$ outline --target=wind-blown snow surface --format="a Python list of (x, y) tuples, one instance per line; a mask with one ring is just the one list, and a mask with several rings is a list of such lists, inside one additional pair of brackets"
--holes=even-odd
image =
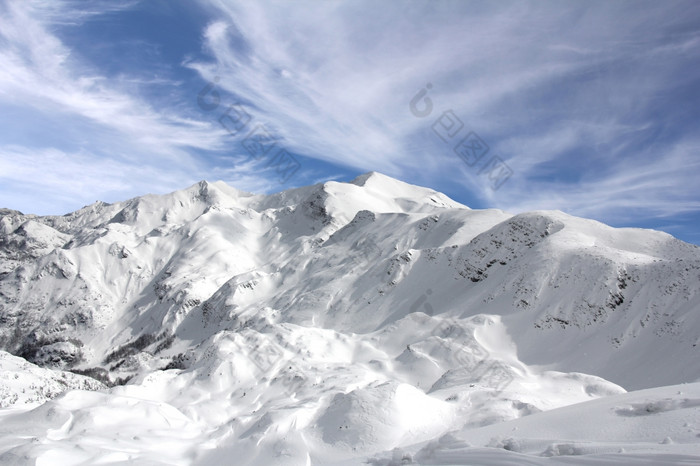
[(65, 385), (97, 391), (71, 391), (52, 399), (13, 396), (30, 384), (0, 382), (6, 408), (0, 411), (0, 464), (360, 464), (368, 460), (376, 464), (580, 464), (629, 463), (695, 464), (700, 458), (700, 383), (700, 327), (700, 249), (656, 231), (614, 228), (557, 212), (534, 212), (513, 216), (498, 210), (470, 210), (439, 193), (370, 172), (349, 183), (330, 182), (266, 196), (247, 194), (221, 183), (202, 183), (165, 196), (146, 196), (115, 204), (97, 203), (62, 217), (38, 217), (0, 210), (0, 347), (29, 361), (1, 356), (2, 372), (21, 364), (42, 381), (54, 380), (69, 370), (96, 378), (115, 387)]

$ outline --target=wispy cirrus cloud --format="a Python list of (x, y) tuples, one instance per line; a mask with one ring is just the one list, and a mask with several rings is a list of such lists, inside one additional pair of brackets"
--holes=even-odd
[[(6, 45), (0, 49), (0, 59), (4, 65), (0, 73), (0, 88), (3, 103), (30, 108), (41, 113), (83, 119), (82, 124), (88, 122), (112, 130), (116, 138), (128, 138), (140, 151), (170, 157), (184, 154), (182, 148), (216, 149), (221, 147), (221, 133), (214, 132), (208, 123), (184, 117), (165, 109), (154, 109), (148, 103), (119, 89), (118, 82), (97, 74), (88, 66), (73, 58), (72, 51), (50, 32), (51, 20), (68, 17), (74, 10), (61, 10), (62, 14), (58, 15), (56, 6), (49, 9), (41, 8), (30, 2), (9, 2), (3, 5), (3, 13), (0, 17), (0, 34)], [(100, 13), (94, 6), (89, 15), (96, 15)], [(105, 7), (111, 11), (116, 8), (105, 3)], [(87, 13), (83, 11), (78, 16), (87, 17)]]
[[(203, 0), (186, 4), (138, 2), (9, 2), (0, 0), (0, 123), (6, 131), (0, 143), (0, 158), (15, 174), (0, 173), (0, 200), (9, 205), (13, 195), (6, 185), (21, 183), (20, 173), (39, 199), (42, 176), (46, 186), (59, 185), (44, 173), (30, 175), (8, 160), (32, 158), (57, 173), (72, 159), (97, 168), (92, 175), (103, 183), (74, 183), (91, 200), (109, 186), (112, 200), (155, 190), (176, 189), (199, 178), (223, 179), (245, 190), (273, 191), (284, 187), (240, 146), (242, 135), (228, 135), (216, 120), (230, 103), (239, 101), (253, 117), (252, 126), (262, 125), (290, 152), (305, 159), (294, 185), (376, 169), (416, 184), (430, 185), (473, 207), (498, 207), (510, 210), (557, 208), (612, 223), (672, 224), (674, 217), (696, 215), (700, 193), (691, 180), (699, 174), (696, 128), (700, 112), (700, 32), (700, 8), (693, 1), (546, 2), (354, 1), (302, 2)], [(513, 176), (495, 192), (479, 166), (469, 167), (452, 151), (457, 140), (443, 142), (430, 127), (448, 109), (465, 125), (459, 138), (473, 130), (491, 147), (488, 156), (499, 155), (513, 170)], [(197, 91), (216, 78), (223, 100), (215, 112), (196, 108)], [(409, 112), (409, 101), (427, 85), (434, 112), (420, 119)], [(138, 167), (159, 181), (150, 184), (129, 167)], [(99, 34), (99, 25), (109, 26), (110, 34)], [(132, 60), (132, 51), (142, 51), (144, 55)], [(74, 202), (81, 195), (68, 189)]]
[[(84, 204), (100, 200), (125, 200), (129, 193), (141, 195), (147, 192), (163, 193), (189, 186), (193, 180), (205, 179), (212, 173), (197, 167), (190, 170), (175, 166), (165, 170), (159, 164), (136, 164), (131, 161), (105, 157), (83, 150), (67, 152), (54, 148), (35, 149), (18, 146), (0, 146), (0, 171), (3, 175), (3, 190), (12, 193), (15, 202), (14, 207), (21, 205), (32, 205), (35, 210), (24, 212), (68, 212), (75, 209), (75, 199), (84, 199)], [(245, 186), (252, 192), (266, 192), (273, 188), (275, 184), (256, 175), (252, 166), (231, 167), (230, 162), (222, 158), (220, 165), (214, 164), (217, 177), (236, 187)], [(36, 196), (37, 191), (41, 193), (41, 197)]]
[[(116, 78), (103, 75), (95, 64), (86, 63), (52, 31), (58, 25), (72, 27), (94, 17), (131, 7), (137, 2), (96, 2), (84, 9), (81, 2), (51, 2), (4, 2), (0, 5), (0, 103), (4, 110), (0, 116), (0, 122), (6, 130), (0, 149), (4, 169), (0, 174), (0, 194), (5, 202), (18, 199), (18, 191), (7, 186), (25, 183), (23, 208), (33, 209), (30, 199), (46, 199), (47, 190), (61, 183), (56, 174), (61, 173), (65, 192), (63, 198), (72, 195), (73, 202), (80, 197), (113, 194), (112, 198), (134, 193), (130, 188), (145, 192), (158, 186), (173, 190), (181, 186), (184, 172), (195, 173), (204, 169), (193, 151), (218, 151), (224, 147), (224, 131), (214, 124), (179, 112), (175, 105), (169, 108), (154, 108), (143, 96), (130, 92), (134, 83), (124, 87), (125, 74)], [(152, 174), (154, 178), (132, 177), (134, 171)], [(66, 165), (75, 171), (65, 171)]]
[[(514, 201), (507, 208), (512, 211), (524, 211), (536, 209), (553, 209), (564, 210), (585, 217), (600, 217), (612, 221), (632, 224), (642, 216), (665, 218), (675, 215), (700, 211), (700, 200), (697, 195), (696, 179), (700, 166), (700, 160), (697, 156), (700, 151), (700, 140), (692, 144), (683, 143), (673, 147), (662, 157), (655, 157), (656, 153), (652, 150), (638, 153), (638, 160), (623, 158), (612, 161), (610, 165), (601, 169), (602, 173), (592, 172), (583, 176), (575, 183), (551, 181), (541, 184), (542, 189), (526, 198)], [(520, 185), (515, 190), (528, 188)]]
[[(202, 1), (219, 14), (202, 35), (213, 60), (188, 63), (207, 80), (220, 75), (220, 84), (263, 115), (286, 144), (311, 157), (363, 170), (377, 169), (408, 180), (439, 185), (462, 180), (474, 203), (518, 210), (525, 208), (559, 208), (609, 221), (620, 220), (620, 211), (648, 217), (696, 209), (699, 192), (687, 179), (698, 174), (698, 153), (687, 125), (688, 112), (699, 115), (683, 103), (686, 86), (698, 83), (699, 32), (694, 26), (700, 18), (700, 8), (690, 2), (566, 2), (501, 2), (492, 5), (473, 2), (317, 2), (301, 3)], [(491, 191), (478, 172), (463, 165), (448, 146), (444, 145), (429, 132), (431, 123), (446, 109), (452, 109), (470, 130), (476, 131), (516, 172), (498, 192)], [(407, 111), (408, 100), (428, 82), (433, 86), (429, 94), (437, 110), (428, 119), (416, 119)]]

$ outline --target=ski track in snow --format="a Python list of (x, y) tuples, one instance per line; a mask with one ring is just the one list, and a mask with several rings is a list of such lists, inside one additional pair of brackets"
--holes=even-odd
[(162, 196), (149, 195), (114, 204), (97, 203), (62, 217), (41, 217), (0, 210), (0, 349), (0, 464), (286, 465), (513, 464), (700, 464), (700, 455), (700, 299), (700, 249), (658, 231), (614, 228), (554, 211), (531, 212), (514, 216), (498, 210), (471, 210), (434, 191), (370, 172), (349, 183), (330, 182), (265, 196), (245, 193), (217, 181)]

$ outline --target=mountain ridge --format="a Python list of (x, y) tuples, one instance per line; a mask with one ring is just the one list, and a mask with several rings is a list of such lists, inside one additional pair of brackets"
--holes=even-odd
[[(65, 216), (36, 217), (3, 210), (0, 221), (0, 348), (45, 368), (90, 374), (115, 387), (104, 396), (118, 405), (123, 394), (161, 403), (185, 414), (194, 439), (213, 429), (233, 429), (220, 440), (263, 462), (250, 441), (290, 445), (287, 427), (295, 424), (310, 440), (293, 440), (317, 459), (334, 450), (352, 458), (427, 440), (452, 430), (473, 428), (630, 390), (693, 382), (700, 378), (700, 249), (663, 233), (637, 229), (618, 229), (556, 211), (537, 211), (513, 215), (494, 209), (472, 210), (437, 192), (371, 172), (348, 183), (328, 182), (267, 195), (248, 194), (219, 182), (201, 182), (166, 195), (148, 195), (113, 204), (96, 203)], [(66, 408), (91, 419), (92, 405), (70, 401)], [(405, 409), (425, 403), (425, 423), (407, 416)], [(443, 421), (426, 415), (432, 410), (444, 413)], [(348, 430), (331, 424), (348, 418)], [(371, 420), (366, 413), (379, 410), (381, 415)]]

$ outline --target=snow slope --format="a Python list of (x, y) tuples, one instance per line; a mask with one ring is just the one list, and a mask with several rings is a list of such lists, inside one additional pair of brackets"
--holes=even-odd
[(0, 351), (0, 367), (2, 371), (0, 375), (0, 408), (17, 407), (33, 407), (41, 404), (69, 390), (98, 390), (106, 388), (103, 384), (92, 378), (68, 372), (45, 369), (34, 365), (21, 358), (12, 355), (4, 351)]
[[(627, 391), (700, 381), (700, 249), (657, 231), (614, 228), (552, 210), (513, 215), (496, 210), (471, 210), (432, 190), (411, 185), (371, 172), (349, 183), (330, 182), (265, 196), (241, 192), (223, 183), (204, 182), (165, 196), (150, 195), (115, 204), (97, 203), (62, 217), (41, 217), (0, 210), (0, 347), (48, 370), (70, 370), (91, 375), (114, 387), (97, 392), (71, 391), (31, 410), (1, 411), (0, 463), (33, 464), (114, 464), (125, 461), (147, 464), (225, 464), (234, 456), (237, 464), (356, 464), (372, 457), (388, 462), (386, 451), (416, 446), (411, 454), (426, 464), (459, 463), (486, 446), (484, 461), (510, 461), (504, 451), (486, 441), (469, 448), (459, 435), (538, 418), (545, 427), (564, 420), (546, 416), (565, 406), (574, 407), (637, 395)], [(550, 434), (549, 442), (595, 441), (593, 420), (571, 439)], [(643, 455), (661, 451), (644, 447), (649, 441), (636, 432), (610, 441), (636, 444)], [(434, 457), (417, 447), (453, 431), (450, 447), (436, 447)], [(674, 454), (700, 455), (699, 442), (684, 441), (684, 450), (667, 447)], [(528, 444), (519, 453), (542, 459), (541, 444)], [(681, 402), (684, 412), (697, 413), (698, 407)], [(440, 460), (451, 447), (458, 459)]]
[(397, 450), (372, 459), (370, 463), (376, 465), (396, 464), (396, 459), (409, 458), (419, 464), (488, 465), (516, 464), (539, 465), (564, 464), (616, 464), (685, 465), (698, 464), (698, 439), (700, 432), (700, 384), (695, 383), (643, 390), (604, 398), (561, 408), (502, 423), (474, 429), (467, 429), (448, 434), (436, 440), (410, 448)]

